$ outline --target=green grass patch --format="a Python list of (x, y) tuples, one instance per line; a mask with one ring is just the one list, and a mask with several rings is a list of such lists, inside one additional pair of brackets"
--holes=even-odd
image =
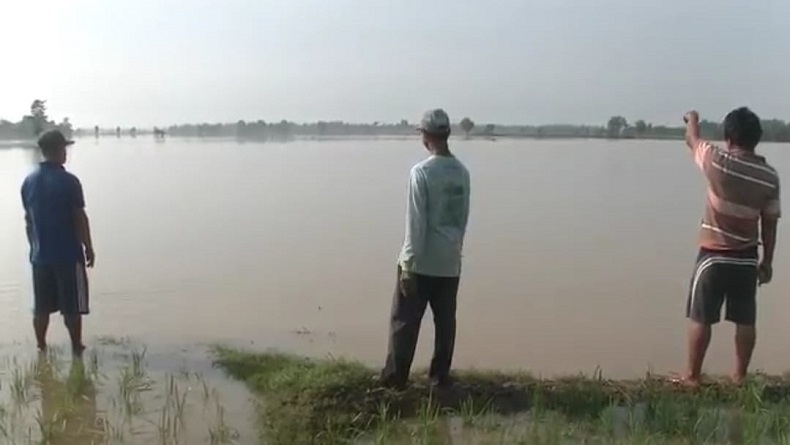
[[(632, 443), (644, 440), (707, 442), (740, 432), (741, 438), (771, 438), (773, 443), (783, 443), (790, 435), (790, 384), (782, 377), (755, 376), (742, 388), (715, 379), (696, 391), (679, 387), (659, 378), (648, 376), (639, 380), (617, 381), (606, 379), (598, 373), (595, 377), (579, 376), (555, 379), (539, 379), (524, 373), (507, 373), (491, 371), (458, 371), (453, 389), (433, 390), (420, 372), (413, 373), (415, 379), (407, 390), (397, 391), (381, 388), (376, 379), (376, 371), (359, 363), (346, 360), (316, 360), (275, 352), (256, 354), (232, 349), (216, 348), (216, 362), (234, 378), (245, 381), (252, 391), (260, 397), (260, 423), (263, 441), (276, 444), (297, 443), (332, 444), (353, 442), (366, 443), (447, 443), (446, 439), (437, 438), (437, 431), (446, 429), (446, 420), (451, 419), (482, 435), (487, 439), (452, 443), (575, 443), (592, 438), (608, 443)], [(529, 419), (511, 423), (503, 415), (529, 413)]]

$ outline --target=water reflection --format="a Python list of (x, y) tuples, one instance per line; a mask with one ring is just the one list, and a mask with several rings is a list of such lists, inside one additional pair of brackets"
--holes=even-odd
[(97, 390), (95, 384), (86, 371), (82, 358), (75, 358), (72, 362), (67, 375), (63, 379), (58, 376), (57, 367), (52, 358), (45, 354), (40, 354), (38, 358), (36, 380), (41, 392), (41, 403), (40, 418), (36, 420), (41, 430), (42, 442), (54, 445), (98, 444), (103, 443), (105, 434), (97, 407)]

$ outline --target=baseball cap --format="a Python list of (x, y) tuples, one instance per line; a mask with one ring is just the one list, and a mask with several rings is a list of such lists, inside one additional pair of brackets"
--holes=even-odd
[(429, 110), (425, 112), (417, 129), (417, 130), (432, 134), (445, 134), (450, 132), (451, 126), (449, 117), (443, 109), (440, 108)]
[(41, 150), (52, 150), (65, 147), (74, 144), (74, 141), (67, 139), (60, 130), (50, 130), (43, 133), (38, 140), (38, 145)]

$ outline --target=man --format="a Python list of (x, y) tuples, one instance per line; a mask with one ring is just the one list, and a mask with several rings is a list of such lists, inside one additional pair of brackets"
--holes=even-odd
[(448, 144), (451, 128), (449, 117), (441, 108), (426, 112), (418, 129), (422, 135), (422, 143), (431, 155), (411, 169), (407, 204), (407, 218), (405, 239), (398, 261), (397, 284), (392, 308), (388, 356), (381, 376), (383, 385), (401, 389), (407, 384), (422, 319), (427, 305), (431, 306), (435, 328), (434, 353), (430, 368), (430, 377), (434, 385), (446, 386), (451, 384), (450, 370), (454, 349), (456, 322), (456, 300), (461, 269), (462, 247), (468, 219), (470, 190), (470, 178), (467, 169), (449, 150)]
[(46, 337), (51, 313), (59, 311), (63, 316), (70, 336), (73, 352), (78, 356), (85, 349), (82, 340), (82, 316), (89, 313), (86, 266), (93, 267), (95, 257), (81, 184), (78, 178), (65, 171), (66, 149), (74, 142), (66, 139), (60, 131), (54, 130), (44, 133), (37, 142), (44, 159), (37, 169), (25, 179), (21, 189), (33, 274), (34, 302), (34, 328), (38, 348), (43, 351), (47, 348)]
[[(686, 114), (686, 141), (691, 150), (695, 161), (707, 179), (707, 201), (699, 237), (700, 250), (688, 297), (687, 316), (691, 321), (688, 343), (688, 367), (683, 382), (691, 386), (699, 386), (703, 361), (711, 338), (711, 326), (720, 321), (721, 306), (726, 303), (725, 319), (736, 324), (735, 346), (736, 361), (732, 376), (734, 382), (740, 384), (746, 376), (755, 343), (756, 299), (757, 285), (771, 282), (778, 219), (781, 213), (779, 180), (776, 170), (766, 163), (765, 158), (756, 154), (755, 149), (761, 139), (762, 131), (759, 117), (745, 106), (731, 111), (724, 120), (724, 137), (727, 148), (720, 148), (700, 138), (699, 115), (695, 110)], [(758, 260), (758, 247), (760, 234), (762, 239), (762, 259)]]

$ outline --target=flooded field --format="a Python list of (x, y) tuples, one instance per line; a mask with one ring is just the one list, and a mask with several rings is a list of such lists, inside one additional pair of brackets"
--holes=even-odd
[(7, 347), (0, 351), (0, 440), (5, 444), (87, 445), (92, 444), (195, 444), (256, 443), (252, 419), (253, 405), (247, 391), (242, 387), (226, 379), (212, 367), (204, 352), (170, 351), (166, 354), (149, 355), (146, 349), (129, 341), (106, 338), (96, 340), (96, 346), (80, 360), (56, 348), (45, 353), (31, 354), (29, 348)]
[[(256, 350), (272, 348), (314, 356), (347, 356), (376, 366), (383, 360), (397, 253), (403, 236), (405, 190), (409, 168), (425, 155), (416, 140), (303, 141), (286, 144), (246, 144), (176, 140), (85, 138), (74, 146), (67, 167), (82, 178), (97, 251), (97, 267), (90, 272), (92, 313), (85, 327), (88, 336), (129, 337), (148, 347), (148, 355), (198, 344), (228, 343)], [(641, 376), (649, 369), (661, 373), (677, 370), (685, 360), (684, 304), (695, 255), (695, 242), (704, 195), (703, 183), (681, 142), (631, 141), (456, 141), (452, 145), (472, 173), (472, 208), (460, 294), (456, 366), (529, 370), (544, 375), (590, 372), (598, 368), (611, 377)], [(19, 187), (34, 161), (30, 151), (3, 148), (0, 153), (0, 333), (3, 342), (29, 342), (31, 297)], [(789, 255), (783, 244), (781, 221), (775, 281), (759, 291), (759, 341), (754, 360), (755, 368), (778, 374), (790, 368), (786, 352), (790, 283), (782, 271)], [(732, 327), (724, 324), (716, 331), (706, 371), (725, 374), (730, 366)], [(790, 156), (780, 144), (760, 147), (780, 172), (790, 171)], [(416, 362), (425, 365), (432, 344), (428, 316)], [(65, 341), (65, 329), (53, 323), (53, 342)]]

